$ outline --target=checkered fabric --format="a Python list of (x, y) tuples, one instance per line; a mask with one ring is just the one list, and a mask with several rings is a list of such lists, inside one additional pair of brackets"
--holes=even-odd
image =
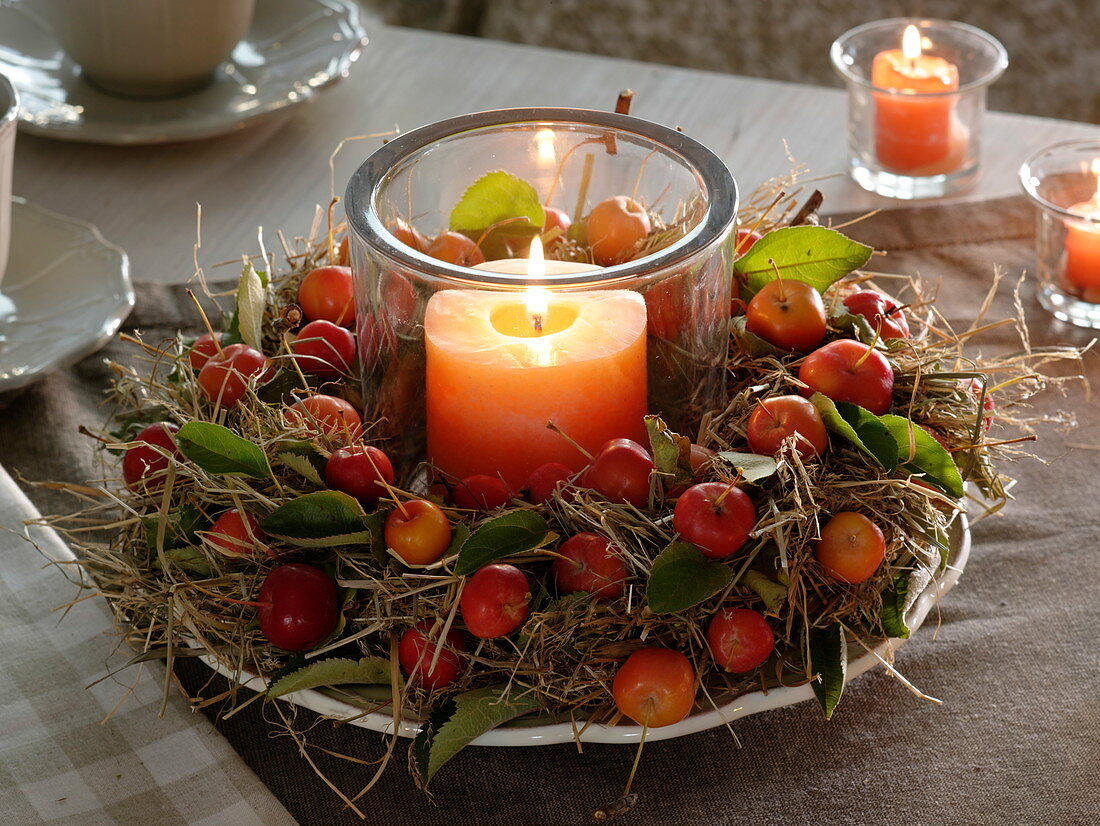
[(118, 647), (107, 608), (100, 598), (84, 599), (64, 615), (55, 608), (81, 595), (67, 578), (77, 574), (48, 564), (48, 559), (64, 559), (65, 547), (54, 532), (34, 527), (27, 532), (45, 556), (36, 553), (23, 534), (23, 521), (39, 515), (7, 473), (0, 467), (0, 654), (0, 825), (11, 826), (44, 822), (75, 824), (235, 824), (293, 824), (293, 819), (202, 714), (192, 714), (174, 689), (163, 718), (157, 716), (162, 699), (164, 669), (159, 663), (135, 666), (87, 687), (127, 661), (131, 653)]

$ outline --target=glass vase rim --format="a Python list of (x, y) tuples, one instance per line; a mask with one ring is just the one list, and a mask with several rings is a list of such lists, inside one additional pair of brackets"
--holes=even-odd
[(705, 213), (687, 233), (671, 245), (640, 259), (587, 272), (550, 275), (538, 280), (539, 284), (556, 287), (588, 287), (636, 279), (678, 264), (707, 249), (733, 227), (739, 203), (739, 191), (735, 177), (721, 158), (702, 143), (675, 129), (630, 115), (573, 107), (524, 107), (480, 111), (436, 121), (399, 135), (374, 151), (354, 172), (345, 191), (345, 211), (349, 227), (359, 238), (389, 258), (424, 275), (449, 282), (493, 288), (523, 288), (532, 282), (515, 276), (456, 265), (430, 257), (398, 241), (379, 218), (374, 200), (382, 183), (397, 164), (433, 144), (465, 133), (501, 126), (530, 124), (536, 126), (572, 125), (605, 128), (641, 137), (680, 158), (703, 182), (707, 198)]
[(1038, 185), (1045, 176), (1038, 177), (1032, 173), (1032, 167), (1044, 156), (1059, 151), (1091, 148), (1095, 150), (1095, 158), (1100, 159), (1100, 139), (1078, 139), (1055, 143), (1039, 149), (1032, 153), (1021, 165), (1018, 172), (1019, 181), (1026, 195), (1040, 207), (1065, 219), (1100, 228), (1100, 217), (1087, 216), (1054, 203), (1039, 193)]
[[(1007, 51), (1002, 43), (990, 33), (976, 26), (958, 21), (924, 17), (894, 17), (862, 24), (846, 31), (834, 40), (830, 47), (830, 58), (835, 71), (845, 80), (871, 90), (879, 94), (910, 98), (932, 99), (937, 98), (952, 98), (964, 93), (987, 86), (998, 80), (1007, 68), (1009, 60)], [(876, 30), (902, 27), (915, 24), (920, 30), (955, 29), (992, 47), (996, 55), (991, 68), (977, 78), (961, 85), (957, 89), (943, 92), (914, 92), (878, 86), (854, 71), (842, 59), (844, 46), (857, 37)]]

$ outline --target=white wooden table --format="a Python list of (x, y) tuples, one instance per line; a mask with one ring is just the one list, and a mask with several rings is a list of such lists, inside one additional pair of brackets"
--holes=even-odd
[[(846, 176), (846, 96), (839, 90), (737, 77), (419, 31), (374, 26), (369, 45), (347, 79), (312, 104), (235, 134), (203, 142), (138, 148), (119, 148), (65, 143), (21, 135), (17, 142), (14, 191), (36, 203), (98, 224), (106, 237), (129, 251), (135, 280), (177, 282), (190, 278), (196, 202), (203, 207), (203, 266), (235, 258), (243, 251), (257, 252), (256, 226), (263, 225), (269, 249), (277, 249), (276, 228), (291, 236), (308, 232), (315, 205), (329, 202), (328, 157), (341, 138), (398, 127), (407, 130), (444, 117), (490, 108), (541, 105), (611, 108), (620, 89), (629, 87), (637, 92), (632, 114), (682, 128), (723, 157), (745, 190), (789, 168), (783, 139), (796, 159), (820, 174), (836, 176), (817, 185), (826, 193), (825, 213), (906, 205), (864, 192)], [(1060, 140), (1100, 137), (1100, 126), (996, 113), (986, 120), (981, 179), (966, 198), (978, 200), (1017, 193), (1016, 169), (1030, 151)], [(340, 195), (351, 172), (379, 141), (351, 143), (339, 156), (335, 188)]]

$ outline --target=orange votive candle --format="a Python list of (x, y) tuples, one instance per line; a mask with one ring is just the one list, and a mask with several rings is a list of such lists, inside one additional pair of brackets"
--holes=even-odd
[(885, 50), (875, 55), (872, 66), (872, 83), (876, 88), (894, 90), (905, 94), (875, 94), (875, 141), (877, 161), (886, 171), (921, 176), (948, 173), (958, 168), (965, 158), (968, 141), (967, 131), (956, 115), (954, 97), (921, 97), (926, 94), (950, 92), (959, 89), (958, 67), (944, 58), (923, 54), (920, 31), (913, 25), (906, 27), (901, 49)]
[[(1066, 220), (1067, 233), (1065, 242), (1066, 254), (1066, 278), (1073, 285), (1083, 290), (1100, 290), (1100, 224), (1083, 221)], [(1069, 206), (1069, 211), (1093, 222), (1100, 221), (1100, 158), (1091, 165), (1097, 176), (1097, 190), (1092, 199)]]
[(459, 289), (438, 292), (428, 302), (425, 319), (428, 458), (444, 473), (460, 479), (477, 473), (501, 477), (515, 490), (520, 490), (534, 469), (548, 462), (559, 462), (579, 471), (587, 458), (561, 435), (547, 428), (549, 421), (591, 453), (613, 437), (643, 438), (647, 402), (646, 313), (644, 299), (637, 293), (623, 290), (560, 293), (534, 289), (526, 294)]

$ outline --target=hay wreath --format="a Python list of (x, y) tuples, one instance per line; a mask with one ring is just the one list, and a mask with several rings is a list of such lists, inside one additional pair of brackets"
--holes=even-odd
[[(690, 694), (683, 713), (710, 709), (746, 693), (809, 683), (827, 718), (842, 698), (846, 661), (886, 639), (909, 637), (904, 614), (918, 592), (946, 571), (951, 526), (971, 496), (987, 514), (1010, 499), (1011, 482), (996, 466), (1017, 457), (1038, 422), (1027, 400), (1072, 378), (1047, 376), (1044, 366), (1081, 357), (1074, 348), (1031, 350), (1023, 318), (986, 319), (999, 276), (969, 329), (956, 333), (937, 312), (928, 286), (915, 278), (870, 272), (873, 250), (816, 223), (817, 193), (800, 206), (802, 169), (751, 194), (738, 217), (746, 242), (734, 264), (726, 405), (704, 412), (697, 433), (672, 433), (657, 414), (646, 418), (652, 468), (641, 500), (602, 492), (584, 472), (538, 490), (511, 491), (502, 502), (445, 477), (428, 488), (424, 468), (354, 497), (332, 485), (331, 457), (351, 444), (371, 444), (372, 422), (357, 422), (362, 403), (353, 358), (301, 332), (306, 321), (299, 298), (302, 279), (319, 267), (346, 264), (345, 228), (318, 220), (310, 237), (284, 243), (285, 265), (266, 255), (246, 263), (237, 290), (197, 298), (196, 329), (209, 328), (204, 340), (181, 334), (168, 342), (133, 339), (136, 367), (114, 363), (113, 416), (95, 439), (122, 458), (123, 478), (77, 490), (89, 503), (78, 515), (47, 519), (77, 550), (84, 586), (105, 596), (139, 661), (207, 654), (240, 683), (257, 674), (267, 680), (265, 702), (305, 688), (324, 688), (359, 710), (423, 723), (409, 750), (409, 765), (424, 787), (449, 758), (480, 734), (525, 716), (570, 723), (579, 734), (588, 725), (628, 723), (616, 677), (635, 653), (663, 649), (680, 659), (657, 669), (667, 676), (684, 662)], [(746, 309), (754, 294), (775, 283), (812, 286), (828, 319), (822, 346), (847, 341), (887, 366), (894, 378), (885, 413), (832, 399), (806, 385), (806, 353), (784, 349), (751, 332)], [(707, 552), (679, 530), (675, 507), (689, 488), (705, 482), (751, 506), (749, 536), (730, 553)], [(474, 637), (464, 592), (480, 570), (498, 562), (519, 570), (528, 585), (516, 625), (491, 638)], [(862, 578), (845, 573), (820, 552), (825, 528), (842, 513), (856, 513), (882, 533), (882, 557)], [(414, 565), (388, 541), (388, 524), (416, 500), (428, 500), (447, 523), (447, 548), (438, 559)], [(769, 414), (765, 401), (802, 394), (824, 428), (824, 441), (790, 433), (770, 452), (753, 452), (747, 435), (753, 415)], [(593, 586), (561, 572), (575, 562), (565, 543), (579, 534), (596, 535), (612, 565)], [(968, 347), (984, 330), (1016, 324), (1022, 345), (1017, 353), (995, 358), (973, 358)], [(272, 582), (290, 570), (307, 572), (297, 594), (306, 607), (274, 611)], [(547, 253), (582, 261), (589, 255), (583, 233), (546, 232)], [(262, 354), (255, 364), (219, 374), (216, 386), (199, 376), (231, 350)], [(641, 257), (674, 240), (678, 231), (654, 218), (653, 230), (630, 254)], [(863, 311), (852, 295), (882, 289), (878, 312)], [(308, 753), (305, 737), (277, 702), (273, 711)], [(629, 781), (622, 800), (596, 814), (606, 819), (630, 808)], [(234, 687), (225, 713), (259, 696)], [(375, 783), (399, 740), (393, 735), (382, 766), (363, 779)], [(201, 309), (207, 298), (226, 308), (221, 319)], [(284, 615), (300, 609), (308, 615), (305, 630)], [(357, 797), (328, 784), (353, 810)], [(319, 395), (343, 400), (322, 405), (302, 401)], [(629, 711), (641, 725), (666, 721)], [(725, 642), (714, 626), (719, 615), (727, 619)]]

